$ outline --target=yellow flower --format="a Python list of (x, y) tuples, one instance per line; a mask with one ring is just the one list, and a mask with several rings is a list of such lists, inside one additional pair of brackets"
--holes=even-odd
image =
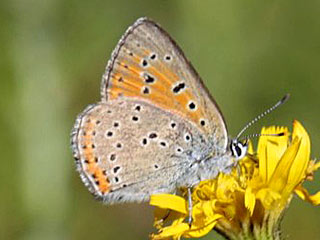
[[(301, 184), (307, 180), (313, 180), (313, 174), (320, 166), (320, 162), (310, 161), (310, 140), (307, 132), (298, 121), (294, 121), (292, 137), (286, 127), (270, 127), (262, 129), (262, 135), (259, 139), (257, 151), (255, 154), (250, 143), (247, 155), (230, 174), (219, 174), (217, 178), (204, 181), (194, 188), (192, 194), (193, 208), (192, 213), (193, 221), (190, 227), (187, 222), (188, 212), (188, 204), (186, 198), (168, 194), (151, 195), (150, 205), (156, 206), (155, 215), (155, 223), (158, 233), (150, 235), (152, 239), (163, 239), (198, 238), (205, 235), (213, 229), (229, 239), (280, 239), (279, 225), (285, 209), (288, 207), (294, 193), (304, 200), (316, 205), (320, 205), (320, 192), (311, 196)], [(270, 136), (270, 134), (279, 134), (283, 136)]]

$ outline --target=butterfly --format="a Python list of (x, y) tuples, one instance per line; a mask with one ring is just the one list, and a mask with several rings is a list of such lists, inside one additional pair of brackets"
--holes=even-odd
[(82, 180), (92, 193), (107, 204), (126, 202), (138, 202), (147, 201), (153, 193), (174, 193), (181, 187), (189, 188), (203, 180), (217, 177), (220, 172), (227, 173), (235, 164), (237, 159), (241, 158), (246, 154), (247, 144), (237, 140), (229, 140), (226, 124), (217, 104), (193, 67), (177, 44), (158, 24), (146, 18), (140, 18), (126, 31), (113, 52), (102, 79), (100, 102), (88, 106), (77, 118), (71, 136), (73, 153), (78, 171)]

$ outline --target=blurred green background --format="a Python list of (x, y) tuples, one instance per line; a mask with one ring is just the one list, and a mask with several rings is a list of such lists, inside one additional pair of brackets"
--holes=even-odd
[[(228, 0), (224, 1), (210, 0), (166, 0), (106, 1), (64, 0), (1, 0), (0, 5), (0, 25), (1, 107), (0, 130), (1, 134), (0, 201), (0, 239), (21, 239), (25, 240), (50, 239), (93, 239), (97, 240), (116, 239), (145, 239), (152, 230), (152, 208), (145, 204), (134, 204), (107, 207), (94, 200), (82, 183), (75, 169), (69, 145), (69, 134), (77, 114), (89, 104), (98, 101), (101, 76), (111, 53), (121, 35), (138, 17), (147, 16), (157, 21), (176, 39), (204, 80), (219, 104), (227, 121), (230, 135), (234, 136), (244, 124), (260, 113), (288, 92), (292, 95), (289, 102), (248, 131), (255, 134), (263, 125), (280, 124), (290, 126), (293, 119), (299, 119), (310, 133), (313, 145), (312, 156), (317, 157), (320, 153), (319, 119), (320, 115), (319, 92), (320, 80), (320, 1), (283, 0), (279, 1)], [(285, 239), (320, 239), (320, 210), (295, 198), (284, 219), (283, 225)], [(318, 173), (315, 181), (307, 186), (312, 192), (320, 188)], [(203, 239), (221, 239), (213, 233)]]

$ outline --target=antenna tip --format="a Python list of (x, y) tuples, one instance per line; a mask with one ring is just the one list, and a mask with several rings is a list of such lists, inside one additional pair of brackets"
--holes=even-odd
[(290, 95), (288, 92), (280, 101), (281, 103), (285, 103), (290, 97)]

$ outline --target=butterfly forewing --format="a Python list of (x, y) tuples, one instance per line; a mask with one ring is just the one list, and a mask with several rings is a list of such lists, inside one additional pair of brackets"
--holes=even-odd
[(198, 75), (177, 45), (164, 30), (155, 23), (144, 18), (139, 20), (129, 28), (119, 43), (108, 65), (102, 84), (102, 100), (113, 99), (123, 96), (144, 100), (161, 108), (179, 115), (197, 125), (200, 130), (208, 137), (214, 136), (216, 141), (221, 144), (221, 148), (225, 148), (227, 143), (227, 135), (225, 123), (221, 114), (216, 104), (206, 89)]

